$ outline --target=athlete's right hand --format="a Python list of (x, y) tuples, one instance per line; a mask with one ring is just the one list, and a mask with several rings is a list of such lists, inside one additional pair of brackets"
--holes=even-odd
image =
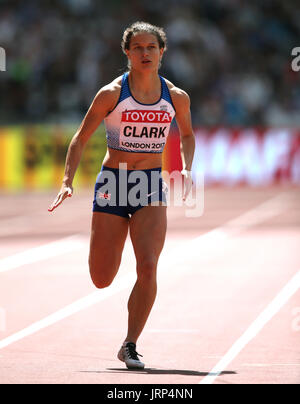
[(67, 186), (64, 184), (63, 184), (56, 198), (53, 202), (48, 209), (49, 212), (51, 212), (55, 209), (68, 197), (72, 197), (73, 191), (73, 190), (72, 186)]

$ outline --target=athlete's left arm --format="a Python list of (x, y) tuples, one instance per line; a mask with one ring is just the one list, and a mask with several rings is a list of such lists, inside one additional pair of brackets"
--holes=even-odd
[(177, 88), (172, 95), (173, 102), (176, 109), (176, 114), (175, 118), (179, 129), (181, 142), (181, 153), (183, 169), (191, 172), (195, 148), (195, 138), (192, 125), (190, 106), (190, 99), (187, 93)]
[(184, 177), (184, 189), (183, 200), (185, 201), (191, 190), (192, 186), (192, 172), (191, 174), (193, 160), (195, 149), (195, 138), (192, 125), (190, 106), (190, 99), (187, 93), (180, 89), (176, 88), (173, 90), (173, 94), (172, 99), (176, 110), (176, 114), (175, 118), (179, 129), (181, 142), (180, 143), (180, 148), (183, 168), (182, 173)]

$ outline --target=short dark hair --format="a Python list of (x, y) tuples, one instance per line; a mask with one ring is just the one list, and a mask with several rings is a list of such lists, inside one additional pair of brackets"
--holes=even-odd
[(125, 50), (129, 50), (130, 42), (131, 39), (133, 35), (139, 32), (146, 32), (150, 34), (155, 35), (158, 41), (159, 47), (161, 49), (167, 50), (167, 37), (165, 32), (164, 29), (143, 21), (139, 21), (134, 23), (125, 30), (123, 36), (121, 43), (122, 50), (126, 54)]

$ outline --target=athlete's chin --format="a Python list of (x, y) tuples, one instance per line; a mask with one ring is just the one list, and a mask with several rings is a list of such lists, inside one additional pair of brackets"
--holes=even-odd
[(136, 67), (136, 70), (147, 71), (157, 71), (158, 69), (158, 65), (157, 65), (152, 62), (147, 62), (149, 63), (144, 63), (138, 64), (140, 65)]

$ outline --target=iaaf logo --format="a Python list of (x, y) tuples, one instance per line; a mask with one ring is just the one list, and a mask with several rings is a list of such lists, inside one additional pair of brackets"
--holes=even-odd
[(129, 110), (131, 111), (126, 111), (122, 112), (122, 122), (131, 122), (152, 123), (169, 123), (173, 120), (169, 112), (164, 111), (160, 111), (152, 110), (154, 111)]

